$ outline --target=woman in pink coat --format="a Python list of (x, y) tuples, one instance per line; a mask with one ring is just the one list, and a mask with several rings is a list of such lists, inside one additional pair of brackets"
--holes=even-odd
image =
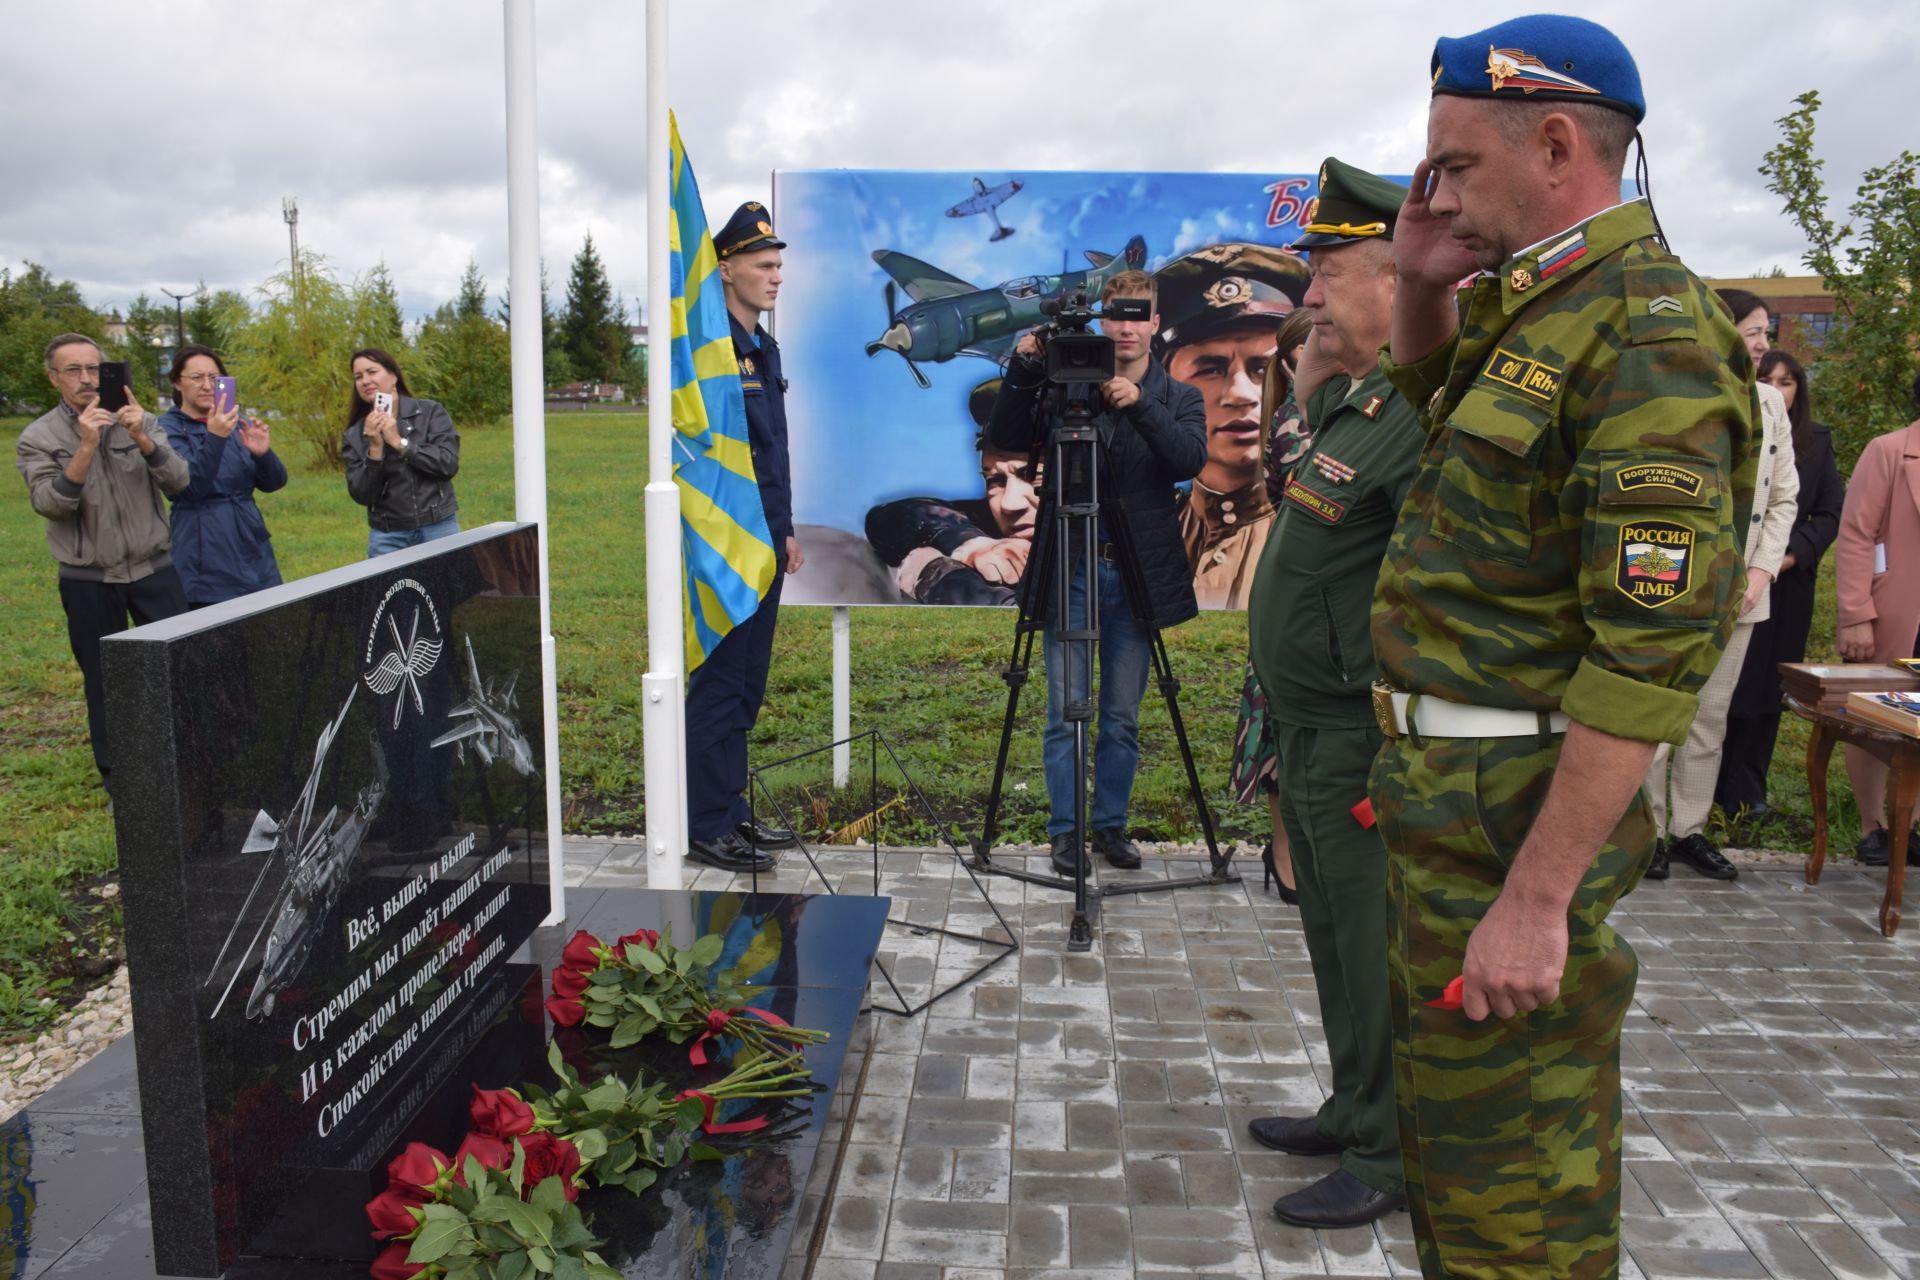
[[(1850, 480), (1835, 548), (1839, 654), (1848, 661), (1883, 662), (1920, 653), (1920, 420), (1870, 441), (1863, 451)], [(1865, 752), (1849, 746), (1846, 760), (1865, 836), (1856, 849), (1863, 862), (1876, 866), (1887, 861), (1890, 842), (1885, 826), (1887, 768)], [(1910, 863), (1920, 863), (1920, 837), (1909, 836), (1907, 852)], [(1914, 385), (1916, 407), (1920, 407), (1920, 378)]]

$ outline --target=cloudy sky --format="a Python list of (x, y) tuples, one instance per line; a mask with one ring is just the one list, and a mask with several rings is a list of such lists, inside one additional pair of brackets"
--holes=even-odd
[[(302, 0), (94, 0), (83, 13), (37, 0), (10, 6), (0, 60), (0, 167), (10, 188), (0, 207), (0, 262), (38, 261), (104, 306), (197, 283), (251, 290), (285, 262), (281, 196), (299, 197), (301, 241), (351, 276), (385, 259), (411, 316), (449, 297), (470, 255), (496, 295), (505, 286), (507, 242), (501, 10), (489, 0)], [(715, 224), (743, 198), (766, 197), (775, 167), (1310, 172), (1327, 153), (1381, 171), (1406, 172), (1422, 151), (1428, 59), (1435, 34), (1464, 34), (1534, 5), (1386, 0), (1346, 8), (1284, 0), (759, 0), (679, 0), (672, 10), (671, 97)], [(1667, 0), (1583, 6), (1620, 33), (1639, 60), (1651, 111), (1646, 129), (1658, 208), (1674, 247), (1703, 275), (1744, 274), (1776, 265), (1798, 272), (1802, 243), (1755, 171), (1795, 93), (1821, 91), (1820, 141), (1830, 183), (1848, 193), (1862, 168), (1920, 144), (1912, 103), (1920, 65), (1920, 7), (1907, 0), (1753, 0), (1738, 6)], [(542, 244), (558, 301), (568, 263), (589, 228), (627, 299), (644, 297), (644, 10), (639, 0), (541, 0), (538, 16)]]

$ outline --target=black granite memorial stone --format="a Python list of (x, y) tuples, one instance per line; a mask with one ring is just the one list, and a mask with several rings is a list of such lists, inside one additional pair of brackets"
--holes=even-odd
[(549, 911), (537, 539), (532, 525), (493, 525), (113, 636), (104, 647), (108, 711), (116, 740), (115, 803), (156, 1265), (165, 1274), (216, 1276), (288, 1202), (311, 1192), (316, 1169), (369, 1170), (448, 1076), (473, 1069), (464, 1060), (525, 986), (528, 971), (507, 961)]

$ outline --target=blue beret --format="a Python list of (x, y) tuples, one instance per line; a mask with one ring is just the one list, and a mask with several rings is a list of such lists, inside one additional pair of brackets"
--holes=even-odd
[(1630, 53), (1614, 33), (1589, 20), (1559, 15), (1533, 15), (1510, 20), (1471, 35), (1437, 40), (1431, 60), (1432, 93), (1523, 101), (1588, 101), (1620, 110), (1639, 124), (1647, 113), (1639, 73)]
[(741, 253), (770, 248), (785, 248), (785, 243), (774, 236), (770, 214), (764, 205), (757, 202), (748, 202), (739, 206), (727, 223), (713, 238), (717, 257), (724, 259)]

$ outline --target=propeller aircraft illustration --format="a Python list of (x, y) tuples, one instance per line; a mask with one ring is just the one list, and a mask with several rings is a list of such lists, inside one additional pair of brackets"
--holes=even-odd
[(997, 215), (997, 208), (1021, 190), (1025, 184), (1018, 180), (1012, 180), (990, 188), (979, 178), (972, 179), (973, 195), (946, 210), (946, 217), (957, 218), (986, 213), (992, 218), (995, 229), (990, 236), (990, 242), (998, 242), (1012, 236), (1017, 228), (1004, 227)]
[(339, 820), (339, 806), (333, 806), (316, 823), (314, 816), (324, 765), (353, 701), (356, 685), (332, 722), (323, 729), (315, 745), (313, 767), (296, 802), (283, 820), (277, 820), (263, 810), (257, 813), (241, 852), (263, 855), (263, 865), (213, 965), (207, 984), (215, 979), (254, 902), (277, 863), (284, 861), (287, 867), (281, 886), (239, 959), (209, 1017), (217, 1017), (258, 947), (262, 953), (245, 1014), (250, 1020), (272, 1013), (278, 994), (298, 976), (339, 897), (387, 789), (384, 762), (377, 745), (374, 749), (376, 780), (362, 789), (344, 819)]
[(495, 759), (503, 759), (520, 775), (532, 777), (537, 768), (529, 740), (511, 713), (517, 710), (517, 671), (497, 693), (491, 680), (482, 681), (469, 635), (465, 640), (469, 666), (469, 697), (448, 713), (455, 725), (432, 741), (431, 747), (454, 746), (458, 758), (464, 762), (468, 749), (477, 754), (483, 766), (491, 765)]
[[(899, 354), (922, 390), (932, 385), (918, 366), (924, 362), (944, 362), (962, 354), (1004, 363), (1019, 335), (1043, 322), (1042, 303), (1081, 292), (1096, 299), (1108, 279), (1124, 270), (1142, 268), (1146, 260), (1145, 238), (1135, 235), (1118, 256), (1090, 250), (1084, 251), (1091, 268), (1054, 274), (1023, 276), (984, 290), (911, 256), (890, 250), (874, 250), (872, 258), (891, 278), (883, 290), (889, 325), (880, 338), (864, 346), (870, 358), (887, 349)], [(898, 290), (904, 290), (912, 301), (904, 310), (897, 306)]]

